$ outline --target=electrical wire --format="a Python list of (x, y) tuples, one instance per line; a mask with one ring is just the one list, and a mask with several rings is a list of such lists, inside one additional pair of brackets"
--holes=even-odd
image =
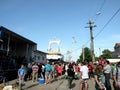
[(100, 7), (97, 11), (96, 15), (94, 16), (96, 16), (94, 20), (94, 22), (96, 22), (98, 18), (98, 15), (101, 14), (103, 8), (105, 4), (106, 0), (103, 0), (103, 2)]
[[(120, 8), (119, 8), (108, 21), (103, 27), (94, 37), (95, 40), (99, 34), (104, 30), (113, 19), (120, 11)], [(105, 3), (105, 0), (104, 0), (99, 10), (99, 13), (101, 11)], [(71, 53), (76, 51), (82, 48), (80, 47), (76, 49), (71, 52)], [(83, 45), (85, 46), (91, 41), (89, 40)], [(68, 53), (64, 54), (64, 55), (68, 55), (66, 54)], [(97, 20), (97, 16), (96, 19), (94, 20)]]
[[(99, 34), (106, 28), (104, 27), (108, 27), (107, 26), (113, 19), (120, 11), (120, 8), (119, 8), (108, 21), (103, 27), (94, 37), (95, 40)], [(76, 49), (71, 52), (71, 53), (76, 51), (82, 48), (80, 47)], [(89, 40), (83, 45), (85, 46), (91, 41)], [(66, 55), (67, 55), (67, 53), (63, 54)]]
[(106, 0), (104, 0), (99, 10), (100, 11), (101, 11), (104, 5)]
[(94, 39), (106, 28), (104, 27), (108, 27), (107, 26), (112, 20), (120, 11), (120, 8), (119, 8), (108, 21), (103, 27), (94, 37)]

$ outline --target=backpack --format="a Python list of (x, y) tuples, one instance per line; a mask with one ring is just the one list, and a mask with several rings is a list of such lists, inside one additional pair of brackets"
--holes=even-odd
[(52, 69), (50, 65), (51, 64), (46, 64), (45, 67), (46, 72), (50, 72)]

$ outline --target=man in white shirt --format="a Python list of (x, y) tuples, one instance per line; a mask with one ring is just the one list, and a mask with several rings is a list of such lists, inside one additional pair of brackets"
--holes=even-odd
[(80, 78), (82, 79), (80, 83), (80, 90), (82, 90), (83, 86), (83, 84), (85, 84), (85, 88), (84, 86), (85, 90), (88, 90), (88, 85), (87, 81), (89, 77), (88, 74), (88, 68), (85, 62), (82, 62), (82, 65), (80, 69)]

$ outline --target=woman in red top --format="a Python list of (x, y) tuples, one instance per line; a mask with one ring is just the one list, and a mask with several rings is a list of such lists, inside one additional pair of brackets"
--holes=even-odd
[(89, 73), (89, 78), (91, 79), (93, 75), (93, 69), (92, 65), (88, 64), (88, 68), (89, 72), (88, 75)]
[(60, 63), (57, 69), (58, 69), (58, 80), (62, 79), (61, 78), (63, 69), (61, 64)]
[(79, 71), (80, 70), (78, 65), (76, 64), (75, 63), (74, 68), (75, 75), (74, 78), (77, 79), (78, 79)]

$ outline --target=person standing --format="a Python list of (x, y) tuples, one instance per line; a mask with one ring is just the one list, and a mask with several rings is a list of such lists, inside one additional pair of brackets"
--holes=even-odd
[(55, 65), (53, 61), (51, 66), (52, 68), (51, 75), (54, 80), (55, 78)]
[(111, 69), (110, 62), (106, 60), (106, 62), (104, 62), (104, 69), (105, 81), (106, 90), (112, 90), (111, 87), (110, 81), (110, 77)]
[(80, 71), (78, 64), (75, 63), (73, 67), (74, 69), (75, 74), (74, 78), (76, 79), (80, 78), (78, 77), (79, 73), (79, 69)]
[(118, 62), (117, 66), (113, 71), (113, 85), (115, 90), (120, 90), (120, 62)]
[(31, 80), (32, 78), (32, 74), (31, 76), (32, 70), (32, 64), (30, 62), (27, 67), (28, 69), (28, 80)]
[(22, 84), (24, 84), (24, 80), (26, 72), (24, 68), (24, 65), (22, 64), (20, 69), (18, 69), (18, 73), (19, 81), (19, 89), (22, 90)]
[(67, 70), (67, 73), (68, 77), (67, 75), (68, 82), (68, 86), (69, 90), (72, 90), (72, 83), (75, 73), (72, 65), (70, 63)]
[(105, 90), (105, 88), (103, 80), (103, 68), (101, 64), (97, 65), (94, 73), (95, 85), (96, 90)]
[(93, 75), (93, 68), (91, 64), (91, 63), (88, 64), (88, 68), (89, 74), (88, 72), (89, 76), (89, 79), (91, 79)]
[(44, 64), (42, 64), (41, 72), (41, 76), (45, 81), (45, 68)]
[(58, 66), (58, 80), (61, 80), (62, 76), (62, 74), (63, 68), (61, 62)]
[(84, 83), (85, 85), (85, 90), (88, 90), (88, 85), (87, 80), (89, 79), (88, 72), (88, 68), (85, 62), (82, 62), (82, 65), (80, 71), (80, 78), (82, 79), (80, 83), (80, 90), (82, 90), (83, 86)]
[(49, 61), (47, 61), (47, 63), (45, 65), (45, 84), (46, 84), (50, 83), (51, 79), (51, 73), (52, 69), (50, 63), (49, 65)]
[(37, 81), (38, 81), (38, 72), (39, 68), (37, 64), (35, 63), (32, 67), (32, 82)]
[(66, 63), (64, 66), (64, 71), (65, 75), (64, 73), (64, 78), (67, 78), (68, 74), (67, 76), (67, 72), (69, 64), (70, 63)]

